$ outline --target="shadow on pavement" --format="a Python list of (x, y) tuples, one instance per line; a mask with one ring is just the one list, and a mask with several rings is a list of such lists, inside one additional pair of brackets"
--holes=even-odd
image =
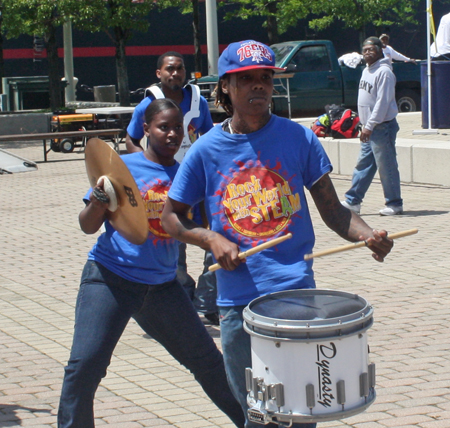
[[(50, 414), (52, 410), (50, 409), (43, 409), (24, 407), (18, 405), (0, 404), (0, 427), (22, 426), (22, 421), (16, 414), (16, 410), (22, 410), (28, 411), (32, 413), (46, 413)], [(14, 425), (10, 424), (14, 423)]]

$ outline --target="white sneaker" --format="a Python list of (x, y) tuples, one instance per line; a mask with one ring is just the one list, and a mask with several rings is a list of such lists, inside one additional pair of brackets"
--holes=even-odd
[(352, 205), (348, 203), (348, 202), (344, 200), (345, 201), (341, 201), (341, 204), (348, 209), (354, 212), (359, 215), (360, 215), (361, 204), (356, 204)]
[(386, 207), (380, 210), (379, 213), (380, 215), (385, 216), (391, 216), (401, 214), (403, 214), (403, 206), (386, 206)]

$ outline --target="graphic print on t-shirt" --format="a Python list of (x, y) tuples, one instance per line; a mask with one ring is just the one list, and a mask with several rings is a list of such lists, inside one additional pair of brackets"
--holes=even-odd
[(289, 182), (277, 169), (264, 166), (258, 162), (255, 166), (246, 165), (233, 173), (232, 177), (224, 177), (225, 180), (222, 185), (222, 208), (226, 221), (239, 234), (251, 238), (269, 238), (279, 233), (289, 225), (292, 216), (301, 210), (300, 195), (291, 189)]
[(192, 121), (191, 122), (188, 126), (188, 133), (189, 139), (192, 145), (198, 138), (196, 131), (196, 129)]
[(149, 230), (155, 237), (164, 239), (171, 238), (169, 234), (166, 233), (161, 224), (161, 217), (164, 206), (171, 183), (158, 181), (157, 183), (146, 185), (141, 188), (141, 192), (148, 219)]

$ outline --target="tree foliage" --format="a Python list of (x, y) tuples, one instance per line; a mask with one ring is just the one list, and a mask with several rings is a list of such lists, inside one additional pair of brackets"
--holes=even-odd
[(79, 3), (77, 0), (59, 0), (56, 2), (53, 0), (2, 0), (3, 12), (3, 29), (7, 38), (15, 38), (23, 34), (43, 37), (46, 43), (49, 77), (50, 107), (55, 110), (63, 106), (63, 101), (61, 94), (59, 65), (57, 39), (56, 37), (57, 29), (63, 25), (69, 15), (75, 12)]
[(310, 20), (309, 25), (313, 28), (319, 30), (326, 28), (336, 21), (342, 22), (345, 28), (351, 28), (356, 29), (359, 33), (361, 42), (366, 38), (366, 25), (371, 24), (377, 28), (382, 28), (388, 26), (402, 26), (406, 24), (418, 24), (416, 19), (417, 13), (420, 9), (421, 0), (335, 0), (331, 1), (325, 0), (312, 0), (310, 4), (311, 11), (316, 17)]
[(200, 72), (202, 69), (202, 54), (201, 49), (200, 30), (201, 26), (199, 16), (199, 0), (161, 0), (157, 2), (158, 9), (161, 10), (168, 8), (175, 7), (179, 9), (182, 14), (192, 14), (192, 19), (193, 41), (194, 48), (195, 70)]
[(89, 5), (90, 9), (86, 8), (81, 8), (80, 13), (72, 18), (74, 26), (85, 31), (95, 32), (104, 31), (110, 39), (115, 47), (116, 53), (116, 65), (117, 81), (120, 105), (126, 106), (130, 105), (130, 94), (128, 80), (128, 75), (126, 61), (126, 44), (135, 31), (146, 32), (149, 27), (148, 15), (155, 6), (154, 0), (140, 0), (136, 1), (124, 0), (84, 0), (84, 3)]
[(62, 106), (62, 101), (59, 86), (60, 75), (58, 61), (56, 32), (69, 18), (74, 26), (82, 30), (93, 32), (104, 31), (108, 34), (116, 49), (116, 65), (119, 94), (121, 105), (129, 105), (130, 94), (128, 84), (125, 49), (126, 43), (131, 37), (134, 31), (147, 31), (149, 25), (148, 16), (149, 12), (154, 6), (154, 0), (121, 1), (117, 0), (3, 0), (3, 25), (6, 36), (12, 38), (25, 34), (36, 36), (41, 36), (46, 40), (47, 55), (49, 66), (51, 108), (55, 109)]
[(254, 16), (261, 17), (265, 19), (264, 25), (267, 29), (269, 44), (278, 43), (279, 36), (288, 30), (288, 28), (296, 25), (299, 20), (304, 18), (309, 14), (308, 2), (300, 0), (222, 0), (220, 6), (236, 5), (236, 9), (225, 14), (225, 19), (228, 20), (238, 17), (244, 20)]

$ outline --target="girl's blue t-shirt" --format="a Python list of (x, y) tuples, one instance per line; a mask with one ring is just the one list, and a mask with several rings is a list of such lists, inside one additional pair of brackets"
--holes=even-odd
[[(124, 238), (106, 220), (105, 225), (106, 231), (100, 235), (96, 243), (89, 253), (88, 259), (97, 261), (114, 273), (130, 281), (146, 284), (160, 284), (174, 279), (176, 275), (179, 242), (168, 235), (161, 226), (161, 213), (174, 177), (179, 167), (177, 162), (174, 166), (166, 167), (148, 160), (142, 151), (121, 156), (135, 180), (143, 200), (148, 219), (148, 239), (143, 245), (132, 244)], [(84, 199), (89, 200), (90, 189)]]
[(292, 121), (272, 115), (268, 124), (257, 132), (246, 134), (231, 134), (224, 131), (219, 124), (196, 142), (188, 152), (175, 178), (169, 193), (170, 198), (192, 206), (204, 199), (208, 218), (211, 229), (238, 244), (241, 252), (290, 232), (294, 237), (276, 246), (251, 256), (233, 272), (221, 269), (216, 272), (218, 283), (218, 306), (234, 306), (245, 305), (257, 297), (281, 290), (315, 287), (312, 265), (312, 261), (304, 261), (304, 255), (312, 252), (315, 239), (304, 188), (310, 189), (322, 176), (332, 170), (331, 164), (322, 146), (312, 131)]

